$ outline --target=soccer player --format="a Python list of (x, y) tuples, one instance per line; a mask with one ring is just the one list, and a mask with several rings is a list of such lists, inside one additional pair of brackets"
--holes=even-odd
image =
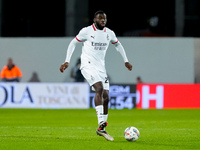
[(109, 92), (109, 81), (106, 73), (105, 64), (105, 55), (110, 42), (114, 45), (116, 49), (121, 55), (124, 61), (126, 68), (131, 71), (132, 70), (132, 66), (128, 61), (126, 54), (123, 47), (116, 37), (115, 33), (111, 30), (109, 28), (105, 27), (107, 20), (106, 14), (102, 11), (97, 11), (94, 15), (94, 23), (91, 25), (80, 30), (79, 34), (71, 41), (68, 47), (65, 61), (60, 67), (60, 71), (63, 73), (66, 68), (68, 68), (72, 54), (75, 48), (78, 43), (82, 43), (81, 65), (80, 69), (84, 77), (95, 92), (95, 104), (98, 121), (98, 127), (96, 133), (101, 136), (110, 141), (114, 140), (112, 136), (111, 136), (104, 130), (107, 125), (108, 112)]

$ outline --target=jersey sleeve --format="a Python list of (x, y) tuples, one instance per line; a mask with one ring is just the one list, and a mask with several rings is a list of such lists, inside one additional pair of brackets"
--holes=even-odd
[(118, 43), (118, 40), (114, 32), (112, 30), (111, 33), (111, 43), (113, 44)]
[(70, 62), (71, 57), (75, 49), (77, 43), (79, 43), (79, 42), (75, 37), (70, 43), (68, 47), (66, 57), (65, 62)]
[(88, 29), (84, 28), (83, 29), (82, 28), (76, 37), (76, 40), (80, 42), (82, 42), (86, 40), (87, 38), (87, 30)]

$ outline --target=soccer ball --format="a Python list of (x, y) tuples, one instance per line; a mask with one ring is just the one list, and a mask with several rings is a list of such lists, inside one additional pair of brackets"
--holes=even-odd
[(138, 140), (138, 139), (140, 135), (139, 130), (135, 127), (129, 127), (125, 129), (124, 134), (125, 139), (129, 141), (134, 141)]

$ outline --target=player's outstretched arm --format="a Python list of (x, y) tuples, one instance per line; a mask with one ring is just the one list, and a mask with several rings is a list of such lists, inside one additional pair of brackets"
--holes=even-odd
[(129, 62), (125, 62), (126, 69), (127, 68), (130, 72), (132, 70), (132, 66)]
[(70, 63), (67, 62), (63, 63), (60, 67), (60, 71), (63, 73), (65, 69), (67, 69), (69, 65), (69, 64)]
[(124, 49), (120, 42), (118, 40), (118, 42), (114, 44), (114, 45), (116, 49), (121, 55), (125, 63), (126, 68), (130, 71), (132, 70), (132, 65), (128, 62), (128, 58), (127, 57)]
[(63, 73), (65, 69), (67, 69), (69, 65), (70, 60), (75, 48), (77, 43), (79, 42), (74, 38), (70, 43), (68, 47), (66, 56), (65, 63), (63, 63), (60, 67), (60, 71)]

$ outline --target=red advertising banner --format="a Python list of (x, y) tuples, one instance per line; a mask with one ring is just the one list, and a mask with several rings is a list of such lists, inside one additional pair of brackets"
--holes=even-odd
[(137, 108), (148, 109), (154, 108), (158, 109), (173, 108), (200, 108), (200, 84), (138, 84), (137, 87), (137, 98), (136, 105), (137, 103)]

